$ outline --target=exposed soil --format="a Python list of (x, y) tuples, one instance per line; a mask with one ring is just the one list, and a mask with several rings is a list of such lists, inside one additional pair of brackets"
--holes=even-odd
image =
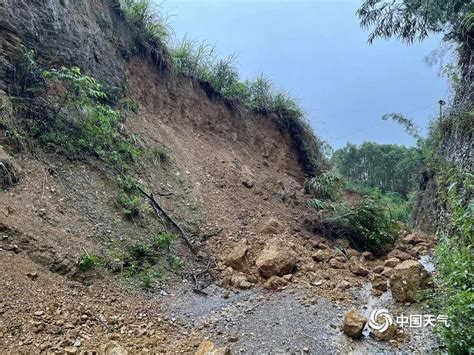
[[(303, 186), (304, 176), (289, 137), (268, 117), (241, 113), (207, 97), (206, 92), (190, 82), (166, 82), (144, 60), (132, 59), (128, 67), (130, 97), (141, 106), (138, 114), (130, 114), (125, 124), (128, 131), (139, 135), (148, 147), (168, 150), (171, 159), (170, 163), (156, 163), (150, 158), (138, 174), (151, 191), (165, 194), (159, 198), (164, 207), (190, 234), (198, 253), (194, 256), (180, 240), (175, 244), (173, 252), (182, 258), (185, 267), (179, 271), (169, 271), (147, 291), (143, 291), (132, 281), (119, 274), (101, 269), (80, 273), (76, 262), (83, 252), (104, 256), (163, 227), (151, 208), (137, 220), (125, 220), (116, 204), (117, 187), (113, 173), (94, 161), (83, 162), (71, 161), (39, 151), (34, 154), (14, 151), (1, 139), (0, 159), (12, 161), (17, 170), (18, 182), (0, 195), (0, 353), (72, 353), (89, 350), (97, 351), (114, 341), (130, 352), (194, 352), (205, 338), (234, 352), (257, 353), (266, 352), (279, 353), (339, 353), (395, 350), (429, 352), (437, 346), (428, 330), (413, 335), (405, 342), (388, 344), (367, 337), (359, 341), (349, 339), (340, 331), (343, 315), (352, 306), (368, 310), (375, 306), (392, 307), (388, 294), (372, 297), (369, 282), (374, 268), (383, 264), (383, 259), (365, 260), (343, 240), (328, 241), (312, 232), (317, 215), (307, 205)], [(297, 258), (296, 266), (281, 292), (271, 292), (261, 288), (266, 280), (258, 272), (255, 262), (262, 251), (274, 237), (284, 241)], [(222, 263), (227, 255), (243, 237), (249, 242), (245, 266), (238, 274), (246, 279), (249, 290), (239, 290), (224, 282), (223, 275), (230, 270)], [(348, 253), (361, 262), (371, 275), (357, 276), (348, 267)], [(193, 284), (190, 275), (204, 270), (208, 264), (212, 270), (197, 281), (207, 294), (192, 292)], [(338, 264), (313, 260), (313, 253), (325, 249)], [(279, 230), (262, 232), (270, 218), (278, 222)], [(428, 244), (410, 257), (429, 252)], [(343, 288), (338, 287), (343, 280), (350, 286)]]

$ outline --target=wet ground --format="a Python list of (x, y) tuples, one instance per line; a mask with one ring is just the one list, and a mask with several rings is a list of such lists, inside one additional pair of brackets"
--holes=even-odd
[[(230, 293), (219, 287), (212, 285), (206, 289), (207, 298), (189, 291), (168, 295), (167, 305), (177, 322), (182, 323), (190, 329), (195, 328), (202, 329), (209, 339), (217, 345), (229, 347), (232, 353), (253, 353), (292, 354), (311, 353), (318, 354), (351, 353), (356, 354), (401, 352), (406, 353), (431, 353), (439, 351), (432, 330), (428, 328), (406, 329), (410, 339), (396, 347), (391, 347), (389, 343), (372, 339), (367, 328), (361, 340), (354, 340), (344, 335), (341, 330), (344, 315), (348, 310), (349, 306), (341, 306), (325, 298), (318, 299), (312, 305), (305, 302), (307, 290), (293, 286), (280, 292), (270, 292), (260, 289)], [(392, 314), (416, 314), (421, 312), (418, 305), (393, 305), (389, 291), (378, 297), (371, 294), (371, 286), (368, 282), (363, 288), (353, 290), (356, 307), (368, 317), (373, 309), (387, 308)]]

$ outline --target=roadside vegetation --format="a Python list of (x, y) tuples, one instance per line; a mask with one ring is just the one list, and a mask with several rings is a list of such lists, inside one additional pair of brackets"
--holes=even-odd
[(474, 177), (472, 173), (472, 163), (456, 163), (447, 159), (446, 144), (449, 140), (472, 141), (474, 122), (474, 115), (472, 99), (472, 58), (474, 31), (474, 3), (469, 0), (438, 0), (414, 2), (405, 0), (389, 2), (378, 0), (365, 0), (358, 12), (362, 26), (371, 28), (370, 43), (378, 38), (396, 37), (408, 43), (423, 39), (433, 33), (443, 33), (445, 42), (450, 44), (457, 54), (458, 66), (446, 65), (443, 71), (452, 81), (454, 95), (443, 118), (432, 121), (427, 137), (421, 138), (412, 121), (401, 114), (389, 114), (384, 118), (394, 120), (403, 125), (410, 134), (417, 139), (423, 158), (423, 166), (435, 176), (437, 187), (436, 202), (437, 206), (437, 226), (438, 244), (436, 252), (436, 262), (439, 273), (433, 301), (433, 305), (440, 314), (448, 314), (450, 327), (437, 327), (441, 339), (450, 354), (469, 354), (474, 352)]

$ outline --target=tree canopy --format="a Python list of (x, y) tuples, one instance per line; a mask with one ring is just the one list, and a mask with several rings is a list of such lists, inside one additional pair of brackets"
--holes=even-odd
[(340, 173), (352, 181), (370, 187), (379, 188), (384, 191), (392, 191), (397, 192), (406, 196), (409, 192), (414, 190), (417, 182), (417, 175), (421, 169), (422, 165), (422, 156), (421, 152), (418, 148), (401, 146), (389, 144), (379, 144), (372, 142), (366, 142), (359, 146), (349, 143), (343, 148), (336, 150), (332, 157), (332, 161)]
[(393, 0), (389, 1), (379, 0), (365, 0), (357, 12), (363, 27), (374, 28), (369, 37), (369, 43), (373, 42), (377, 38), (386, 38), (395, 37), (409, 43), (426, 38), (431, 33), (446, 32), (446, 39), (454, 39), (461, 35), (463, 24), (468, 15), (474, 11), (474, 4), (472, 0)]

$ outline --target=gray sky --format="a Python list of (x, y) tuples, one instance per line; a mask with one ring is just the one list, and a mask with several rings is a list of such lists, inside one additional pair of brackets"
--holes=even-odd
[(240, 73), (244, 79), (251, 78), (262, 73), (271, 79), (277, 87), (286, 90), (298, 99), (307, 112), (311, 123), (317, 134), (337, 149), (348, 142), (361, 143), (366, 140), (382, 143), (411, 144), (415, 143), (394, 123), (382, 121), (381, 117), (384, 113), (401, 112), (414, 119), (419, 126), (425, 127), (430, 116), (438, 112), (437, 100), (446, 97), (448, 91), (446, 81), (438, 76), (439, 66), (429, 67), (423, 61), (424, 57), (439, 46), (440, 36), (431, 37), (423, 42), (408, 46), (394, 40), (378, 40), (372, 45), (367, 44), (368, 32), (361, 29), (355, 13), (361, 1), (357, 0), (272, 1), (228, 0), (167, 0), (161, 5), (168, 16), (178, 39), (185, 35), (196, 40), (204, 40), (216, 46), (222, 56), (237, 53)]

